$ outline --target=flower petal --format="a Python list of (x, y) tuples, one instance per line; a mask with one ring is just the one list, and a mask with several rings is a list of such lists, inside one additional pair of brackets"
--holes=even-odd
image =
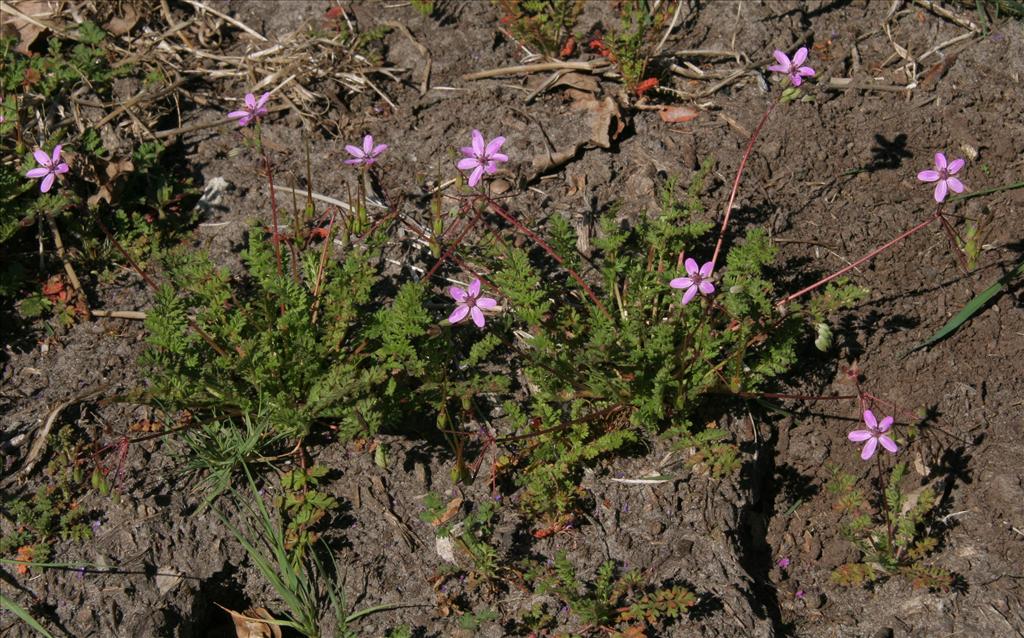
[(482, 177), (484, 172), (484, 168), (482, 165), (478, 165), (473, 171), (470, 176), (467, 184), (471, 187), (475, 187), (480, 181)]
[(870, 430), (878, 430), (878, 425), (877, 420), (875, 416), (872, 411), (868, 409), (864, 411), (863, 416), (865, 422)]
[(940, 176), (938, 172), (934, 170), (925, 170), (918, 173), (917, 177), (920, 181), (927, 182), (933, 182), (938, 180)]
[(681, 289), (688, 288), (694, 285), (692, 278), (688, 277), (682, 277), (673, 279), (669, 283), (670, 287), (677, 289)]
[(947, 168), (947, 160), (944, 154), (939, 152), (934, 155), (936, 169), (941, 170)]
[(855, 442), (861, 442), (873, 437), (873, 433), (867, 430), (855, 430), (848, 433), (848, 440)]
[(468, 296), (466, 291), (460, 287), (456, 286), (451, 286), (448, 290), (450, 295), (455, 301), (460, 303), (465, 302)]
[(352, 156), (360, 159), (365, 157), (365, 154), (361, 148), (354, 145), (346, 145), (345, 150)]
[(485, 149), (485, 142), (482, 133), (478, 130), (474, 129), (472, 132), (472, 145), (473, 153), (477, 156), (483, 156)]
[(58, 143), (54, 148), (52, 152), (51, 162), (51, 166), (58, 164), (60, 160), (62, 145)]
[(364, 136), (362, 147), (364, 154), (369, 155), (373, 148), (373, 136), (368, 134)]
[(768, 71), (779, 73), (788, 73), (788, 66), (778, 65), (771, 65), (767, 67)]
[(50, 167), (50, 156), (46, 152), (41, 149), (38, 149), (33, 152), (33, 156), (39, 166)]
[(705, 295), (709, 295), (715, 292), (715, 286), (709, 281), (705, 280), (701, 281), (698, 287), (701, 293)]
[(252, 118), (252, 114), (247, 113), (237, 121), (240, 127), (244, 127), (248, 125)]
[(378, 144), (371, 150), (370, 154), (375, 157), (381, 154), (389, 148), (389, 145), (385, 144)]
[(714, 268), (714, 263), (709, 261), (702, 265), (699, 271), (699, 273), (701, 276), (706, 278), (711, 276)]
[(495, 299), (488, 297), (481, 297), (476, 300), (476, 306), (485, 309), (491, 309), (497, 307), (497, 302)]
[(506, 140), (505, 136), (497, 136), (488, 143), (487, 144), (485, 150), (485, 155), (492, 156), (499, 151)]
[(685, 305), (689, 303), (696, 295), (698, 291), (698, 286), (690, 286), (685, 292), (682, 298), (682, 304)]
[(488, 156), (488, 158), (492, 163), (497, 162), (508, 162), (508, 155), (501, 153), (495, 153)]
[(254, 110), (256, 107), (256, 101), (255, 96), (251, 93), (247, 93), (245, 96), (244, 101), (249, 110)]
[(947, 167), (947, 174), (951, 175), (955, 174), (961, 170), (965, 164), (965, 159), (959, 158), (949, 163)]
[(479, 160), (473, 157), (467, 157), (462, 159), (457, 162), (457, 168), (461, 170), (469, 170), (478, 167), (480, 164)]
[(242, 110), (238, 111), (235, 111), (228, 113), (227, 117), (233, 119), (244, 118), (250, 115), (249, 111)]
[(256, 109), (262, 109), (270, 98), (270, 93), (265, 91), (258, 100), (255, 105)]
[(484, 163), (484, 169), (487, 174), (494, 174), (497, 172), (498, 168), (496, 163), (492, 161)]
[(43, 167), (40, 167), (29, 170), (25, 175), (26, 177), (34, 179), (42, 178), (51, 172), (50, 168)]
[(891, 416), (886, 416), (878, 425), (878, 431), (882, 433), (887, 432), (891, 427), (895, 419)]
[(802, 65), (806, 60), (808, 55), (808, 51), (806, 47), (801, 47), (794, 55), (790, 64), (794, 67), (798, 67)]
[(949, 189), (957, 193), (962, 193), (964, 190), (964, 185), (957, 178), (953, 177), (948, 177), (945, 181)]
[(40, 185), (40, 191), (44, 193), (48, 192), (52, 186), (55, 180), (55, 173), (48, 173), (43, 179)]
[(802, 80), (800, 74), (795, 71), (789, 74), (790, 80), (794, 87), (798, 87), (802, 84)]
[(478, 328), (483, 328), (485, 324), (485, 319), (482, 311), (478, 307), (474, 306), (470, 311), (473, 321)]
[(68, 172), (69, 170), (68, 164), (64, 163), (60, 163), (53, 171), (58, 174), (63, 174)]
[(880, 444), (889, 452), (893, 454), (897, 453), (899, 448), (895, 442), (887, 436), (883, 435), (878, 438)]
[(700, 269), (695, 259), (691, 258), (687, 258), (684, 263), (685, 268), (688, 274), (692, 276), (698, 274)]
[(934, 199), (938, 202), (943, 202), (946, 197), (948, 193), (948, 189), (947, 185), (946, 180), (939, 180), (936, 185), (934, 195)]
[(814, 69), (808, 66), (802, 66), (797, 69), (797, 73), (802, 76), (807, 76), (809, 77), (817, 75)]
[(773, 55), (780, 66), (785, 68), (780, 72), (788, 72), (791, 63), (790, 59), (783, 51), (776, 49), (773, 53)]
[(471, 146), (466, 147), (461, 147), (460, 152), (464, 155), (470, 158), (475, 158), (476, 154)]
[(868, 439), (865, 444), (860, 457), (864, 460), (869, 460), (874, 454), (878, 444), (878, 439), (873, 437)]
[(356, 159), (352, 159), (344, 160), (345, 165), (346, 164), (353, 165), (362, 164), (366, 162), (367, 162), (367, 160), (363, 158), (354, 158)]
[(467, 305), (459, 304), (453, 311), (448, 318), (449, 324), (455, 324), (464, 320), (469, 313), (469, 308)]
[(478, 277), (469, 284), (467, 291), (468, 296), (475, 298), (480, 295), (481, 287), (481, 281)]

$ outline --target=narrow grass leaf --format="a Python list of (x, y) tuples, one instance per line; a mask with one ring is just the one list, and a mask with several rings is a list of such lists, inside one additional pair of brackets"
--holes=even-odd
[(29, 627), (45, 638), (53, 638), (52, 634), (47, 631), (27, 610), (12, 600), (0, 594), (0, 607), (11, 612), (15, 616), (21, 620)]
[(904, 357), (914, 352), (928, 347), (950, 335), (981, 310), (995, 297), (1006, 288), (1011, 281), (1024, 273), (1024, 260), (1017, 267), (1004, 275), (996, 282), (977, 295), (969, 302), (940, 329), (925, 341), (903, 355)]

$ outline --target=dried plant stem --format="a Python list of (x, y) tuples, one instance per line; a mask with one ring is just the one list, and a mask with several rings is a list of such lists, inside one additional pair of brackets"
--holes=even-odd
[(743, 172), (751, 154), (755, 143), (764, 125), (779, 103), (777, 100), (767, 109), (751, 135), (737, 171), (724, 215), (717, 243), (711, 261), (713, 270), (722, 246)]
[(91, 313), (85, 293), (74, 269), (70, 262), (68, 261), (66, 253), (58, 227), (52, 216), (48, 214), (44, 216), (51, 230), (58, 255), (62, 261), (66, 273), (70, 282), (77, 292), (84, 306), (86, 313), (86, 318), (90, 318)]
[(803, 295), (808, 293), (852, 270), (862, 264), (928, 226), (941, 217), (942, 205), (940, 204), (935, 213), (922, 222), (916, 225), (885, 244), (875, 249), (856, 261), (828, 276), (782, 299), (777, 305), (778, 309)]
[[(275, 256), (277, 271), (279, 276), (283, 275), (283, 270), (279, 239), (278, 212), (278, 208), (274, 183), (273, 178), (273, 173), (268, 153), (263, 143), (261, 134), (257, 127), (257, 138), (264, 163), (269, 190), (271, 211), (272, 215), (272, 244)], [(298, 232), (297, 228), (294, 232)]]

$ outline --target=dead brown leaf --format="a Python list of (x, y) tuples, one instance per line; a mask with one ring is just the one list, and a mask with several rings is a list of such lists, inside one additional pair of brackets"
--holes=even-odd
[(63, 10), (63, 2), (56, 0), (26, 0), (19, 2), (11, 2), (10, 5), (25, 17), (15, 15), (8, 20), (5, 14), (5, 21), (17, 31), (20, 40), (15, 50), (26, 55), (30, 55), (30, 48), (41, 33), (46, 30), (45, 22), (61, 14)]
[(457, 496), (449, 502), (444, 513), (443, 513), (437, 518), (431, 521), (431, 526), (438, 527), (444, 524), (453, 518), (460, 510), (463, 500), (462, 496)]
[(685, 106), (676, 106), (672, 107), (667, 107), (663, 108), (658, 111), (660, 118), (667, 123), (674, 123), (687, 122), (697, 118), (700, 113), (698, 110)]
[(275, 620), (271, 614), (264, 608), (249, 608), (242, 614), (218, 605), (230, 614), (235, 627), (236, 638), (281, 638), (282, 634), (279, 626), (271, 621)]
[(114, 17), (104, 25), (106, 31), (115, 36), (121, 36), (129, 33), (139, 20), (139, 16), (135, 9), (130, 5), (125, 5), (123, 8), (123, 14)]
[(590, 137), (589, 142), (601, 148), (607, 149), (611, 147), (611, 143), (618, 138), (625, 126), (617, 103), (610, 97), (605, 97), (602, 101), (589, 96), (578, 98), (572, 108), (579, 110), (585, 110), (589, 112), (589, 121)]
[(107, 163), (103, 170), (103, 174), (98, 175), (99, 188), (96, 194), (91, 196), (86, 200), (90, 208), (96, 206), (101, 201), (112, 203), (116, 189), (120, 187), (121, 176), (129, 174), (134, 171), (134, 165), (130, 159), (116, 160)]

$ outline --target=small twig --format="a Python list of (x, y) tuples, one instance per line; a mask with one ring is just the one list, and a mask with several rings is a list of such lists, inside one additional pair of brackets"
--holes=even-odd
[(403, 33), (406, 37), (419, 51), (425, 62), (423, 77), (420, 84), (419, 91), (421, 96), (425, 95), (429, 89), (429, 85), (432, 68), (432, 57), (428, 48), (416, 40), (407, 26), (399, 22), (393, 21), (383, 21), (380, 24), (394, 28)]
[(60, 414), (71, 405), (87, 400), (103, 392), (108, 388), (110, 384), (103, 384), (79, 393), (59, 404), (49, 413), (42, 428), (37, 435), (30, 448), (22, 468), (12, 477), (23, 478), (28, 476), (38, 461), (41, 454), (45, 448), (49, 434)]
[(869, 82), (858, 82), (851, 78), (841, 78), (831, 77), (826, 88), (837, 90), (846, 90), (851, 89), (856, 90), (879, 91), (893, 91), (897, 92), (911, 90), (916, 87), (916, 83), (905, 85), (882, 84)]
[(122, 319), (141, 320), (145, 320), (147, 317), (147, 313), (142, 311), (127, 311), (115, 310), (111, 311), (105, 310), (92, 310), (92, 315), (96, 317), (118, 318)]
[(211, 8), (198, 0), (185, 0), (190, 4), (196, 8), (210, 13), (219, 17), (249, 34), (264, 42), (268, 41), (268, 39), (243, 23), (217, 10)]
[(931, 11), (937, 15), (973, 32), (979, 30), (978, 26), (969, 20), (956, 15), (948, 9), (931, 0), (913, 0), (914, 3), (926, 9)]
[(592, 62), (548, 62), (524, 65), (519, 65), (481, 71), (463, 75), (461, 79), (468, 81), (513, 75), (538, 73), (565, 69), (596, 73), (606, 69), (611, 65), (604, 59)]
[(672, 31), (677, 25), (678, 21), (683, 5), (683, 0), (679, 0), (671, 21), (665, 31), (665, 32), (654, 51), (655, 56), (659, 54)]
[(74, 269), (68, 260), (59, 230), (54, 219), (49, 215), (44, 215), (51, 230), (58, 255), (62, 261), (66, 273), (72, 285), (78, 294), (84, 306), (87, 319), (90, 315), (90, 310), (87, 297)]

